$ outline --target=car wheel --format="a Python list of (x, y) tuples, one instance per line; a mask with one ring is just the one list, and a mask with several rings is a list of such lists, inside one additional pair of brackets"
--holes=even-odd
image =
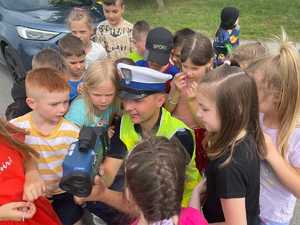
[(3, 51), (4, 58), (5, 60), (9, 71), (15, 80), (18, 80), (25, 76), (23, 75), (25, 74), (23, 69), (22, 68), (21, 62), (22, 61), (18, 60), (18, 57), (11, 47), (8, 45), (7, 44), (4, 48), (4, 53)]

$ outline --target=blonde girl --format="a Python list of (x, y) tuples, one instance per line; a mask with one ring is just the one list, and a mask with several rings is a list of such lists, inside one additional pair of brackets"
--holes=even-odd
[[(115, 65), (112, 60), (108, 59), (94, 62), (87, 70), (83, 80), (83, 88), (82, 95), (75, 99), (72, 103), (65, 117), (66, 119), (71, 121), (80, 127), (87, 126), (95, 126), (107, 128), (111, 125), (114, 115), (119, 113), (119, 102), (117, 97), (118, 77)], [(119, 139), (118, 132), (115, 132), (110, 128), (108, 134), (111, 139), (111, 147), (105, 156), (104, 160), (101, 165), (101, 169), (106, 187), (116, 188), (119, 191), (123, 186), (123, 176), (117, 176), (118, 169), (123, 162), (126, 152), (120, 150), (120, 146), (114, 146), (115, 139)], [(111, 223), (106, 220), (114, 220), (114, 217), (120, 216), (118, 212), (115, 212), (112, 217), (108, 212), (113, 211), (110, 207), (99, 202), (92, 202), (87, 205), (87, 209), (93, 213), (95, 221), (100, 217), (109, 224)]]
[(260, 175), (260, 156), (264, 156), (265, 146), (263, 133), (260, 127), (259, 120), (258, 100), (257, 91), (254, 79), (249, 76), (238, 67), (223, 65), (206, 74), (198, 84), (197, 91), (197, 102), (199, 106), (198, 116), (207, 131), (207, 135), (204, 140), (204, 144), (209, 160), (205, 173), (207, 180), (207, 197), (204, 201), (203, 208), (203, 212), (210, 225), (211, 224), (219, 223), (227, 225), (255, 225), (259, 224), (259, 201)]
[(119, 111), (119, 105), (118, 100), (116, 96), (118, 83), (117, 78), (117, 74), (116, 69), (112, 61), (107, 59), (101, 61), (97, 61), (90, 66), (87, 71), (83, 79), (82, 95), (73, 101), (71, 105), (69, 110), (65, 116), (66, 119), (71, 121), (80, 127), (85, 126), (107, 126), (109, 125), (113, 115)]
[(80, 38), (83, 43), (85, 48), (86, 56), (85, 60), (86, 68), (92, 63), (97, 60), (105, 59), (107, 56), (107, 54), (105, 50), (101, 44), (92, 41), (92, 36), (94, 35), (94, 31), (92, 19), (89, 13), (90, 12), (85, 9), (76, 7), (77, 8), (73, 8), (68, 16), (66, 21), (69, 28), (72, 34), (77, 37)]
[(296, 199), (300, 197), (300, 137), (299, 118), (300, 96), (300, 74), (299, 55), (294, 44), (288, 41), (286, 33), (283, 30), (283, 35), (278, 54), (266, 57), (255, 62), (249, 66), (248, 71), (255, 79), (257, 83), (259, 96), (260, 120), (261, 125), (265, 133), (267, 146), (267, 154), (265, 159), (262, 164), (261, 171), (260, 200), (260, 217), (262, 225), (288, 225), (293, 215)]

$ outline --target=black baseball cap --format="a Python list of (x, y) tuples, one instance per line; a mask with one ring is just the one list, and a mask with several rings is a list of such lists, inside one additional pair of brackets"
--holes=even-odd
[(221, 28), (225, 29), (225, 30), (229, 29), (233, 29), (236, 22), (239, 16), (239, 10), (237, 8), (233, 7), (224, 7), (221, 12)]
[(163, 66), (164, 65), (168, 64), (169, 62), (170, 55), (174, 45), (173, 40), (173, 36), (171, 32), (165, 28), (163, 27), (158, 27), (149, 31), (146, 41), (146, 51), (144, 57), (146, 61), (151, 61)]

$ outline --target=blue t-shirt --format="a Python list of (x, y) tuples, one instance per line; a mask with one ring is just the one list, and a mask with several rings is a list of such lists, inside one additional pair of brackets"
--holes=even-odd
[[(168, 66), (165, 71), (161, 71), (166, 74), (170, 74), (174, 77), (176, 74), (180, 72), (179, 68), (177, 68), (174, 64), (173, 66), (170, 62), (168, 65)], [(136, 62), (137, 67), (138, 66), (145, 67), (149, 67), (149, 65), (147, 61), (145, 60), (140, 60)]]
[(113, 113), (117, 112), (117, 111), (112, 105), (107, 108), (106, 111), (102, 112), (101, 115), (95, 115), (93, 121), (90, 121), (88, 117), (87, 112), (88, 108), (84, 98), (80, 97), (77, 97), (72, 103), (69, 109), (69, 110), (65, 116), (66, 119), (74, 123), (78, 126), (80, 127), (85, 126), (93, 126), (91, 127), (98, 126), (105, 126), (109, 125), (110, 120), (113, 115)]
[(78, 95), (77, 89), (79, 84), (83, 81), (81, 80), (76, 81), (68, 80), (68, 84), (69, 84), (71, 89), (70, 91), (69, 98), (70, 102), (74, 100)]

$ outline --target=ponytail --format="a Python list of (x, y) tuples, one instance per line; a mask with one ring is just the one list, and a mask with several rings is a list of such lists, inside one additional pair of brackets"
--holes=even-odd
[[(300, 107), (300, 69), (299, 64), (300, 62), (299, 55), (294, 44), (288, 41), (286, 32), (282, 28), (282, 40), (280, 48), (278, 65), (279, 72), (282, 80), (279, 101), (278, 109), (280, 122), (280, 128), (278, 133), (277, 144), (282, 156), (285, 156), (288, 146), (288, 140), (296, 126), (298, 122), (299, 111)], [(273, 58), (276, 59), (276, 56)]]

